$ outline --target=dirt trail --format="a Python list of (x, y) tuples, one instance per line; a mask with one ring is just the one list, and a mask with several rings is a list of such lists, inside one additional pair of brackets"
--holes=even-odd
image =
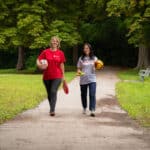
[(88, 116), (90, 115), (83, 115), (81, 107), (79, 85), (78, 78), (74, 79), (69, 85), (70, 89), (70, 94), (66, 96), (61, 89), (58, 95), (57, 112), (56, 117), (50, 117), (48, 114), (49, 108), (47, 100), (43, 101), (37, 108), (27, 111), (17, 116), (16, 118), (5, 123), (0, 126), (0, 150), (135, 150), (149, 150), (150, 146), (149, 142), (150, 140), (150, 136), (149, 131), (139, 127), (137, 123), (129, 118), (126, 112), (120, 108), (116, 100), (115, 95), (115, 84), (118, 80), (116, 73), (119, 70), (116, 68), (111, 68), (107, 67), (102, 71), (97, 74), (97, 111), (95, 119)]

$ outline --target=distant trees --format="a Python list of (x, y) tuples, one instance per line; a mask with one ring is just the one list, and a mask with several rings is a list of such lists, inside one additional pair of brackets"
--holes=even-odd
[(62, 40), (62, 42), (66, 43), (66, 44), (71, 46), (75, 45), (80, 41), (81, 43), (81, 38), (79, 33), (77, 31), (77, 27), (71, 21), (61, 19), (58, 15), (63, 15), (59, 9), (55, 6), (55, 1), (39, 0), (23, 1), (19, 0), (21, 1), (12, 0), (12, 1), (7, 0), (5, 1), (1, 1), (0, 4), (0, 22), (1, 20), (0, 29), (0, 48), (10, 50), (7, 48), (11, 47), (15, 47), (18, 48), (18, 59), (16, 67), (18, 71), (24, 68), (24, 52), (28, 49), (43, 48), (48, 46), (49, 44), (50, 37), (54, 35), (58, 35)]
[(42, 17), (45, 13), (44, 7), (45, 5), (45, 1), (41, 0), (23, 1), (12, 0), (12, 1), (7, 0), (5, 1), (1, 1), (0, 10), (4, 12), (4, 15), (2, 12), (0, 18), (1, 24), (0, 31), (1, 35), (3, 35), (0, 39), (3, 39), (0, 44), (2, 47), (9, 48), (4, 46), (9, 45), (7, 46), (14, 47), (18, 48), (18, 59), (16, 67), (19, 70), (23, 69), (24, 65), (24, 52), (26, 48), (31, 48), (35, 40), (39, 37), (44, 30), (44, 27), (42, 23)]
[[(150, 31), (150, 8), (149, 6), (150, 4), (148, 0), (80, 0), (29, 0), (25, 1), (19, 0), (6, 0), (4, 1), (0, 1), (0, 49), (4, 50), (9, 51), (10, 48), (14, 49), (18, 49), (18, 60), (16, 66), (17, 69), (20, 70), (24, 68), (25, 59), (24, 54), (29, 50), (40, 49), (49, 46), (50, 37), (54, 35), (58, 35), (62, 40), (62, 44), (72, 50), (71, 55), (73, 63), (75, 64), (77, 60), (78, 56), (78, 49), (79, 45), (85, 41), (91, 42), (96, 46), (100, 44), (107, 49), (116, 48), (118, 44), (122, 49), (129, 48), (122, 45), (127, 45), (126, 40), (128, 36), (128, 42), (139, 48), (139, 56), (137, 68), (149, 66)], [(127, 36), (126, 38), (125, 33)]]
[(136, 46), (134, 47), (139, 47), (139, 52), (137, 66), (138, 69), (143, 67), (147, 67), (150, 66), (150, 1), (148, 0), (110, 0), (107, 4), (107, 11), (109, 12), (109, 16), (114, 16), (112, 15), (119, 17), (123, 19), (128, 29), (128, 31), (127, 35), (129, 43), (133, 44)]

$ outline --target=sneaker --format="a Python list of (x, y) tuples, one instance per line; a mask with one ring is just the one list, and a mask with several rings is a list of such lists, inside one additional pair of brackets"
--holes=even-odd
[(86, 114), (86, 109), (83, 109), (83, 114)]
[(95, 112), (93, 111), (92, 110), (90, 115), (91, 117), (95, 117)]

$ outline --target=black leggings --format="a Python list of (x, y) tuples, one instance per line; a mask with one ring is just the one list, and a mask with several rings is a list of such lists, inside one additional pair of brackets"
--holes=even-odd
[(57, 92), (62, 80), (63, 79), (54, 79), (52, 80), (44, 80), (44, 84), (46, 88), (47, 93), (50, 106), (50, 112), (55, 112), (55, 108), (57, 99)]

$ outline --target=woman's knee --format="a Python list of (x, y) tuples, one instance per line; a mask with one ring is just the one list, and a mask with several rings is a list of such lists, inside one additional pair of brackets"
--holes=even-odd
[(50, 95), (52, 96), (57, 94), (57, 90), (51, 90), (50, 94), (51, 93)]
[(91, 94), (89, 95), (90, 99), (95, 99), (96, 96), (93, 94)]

